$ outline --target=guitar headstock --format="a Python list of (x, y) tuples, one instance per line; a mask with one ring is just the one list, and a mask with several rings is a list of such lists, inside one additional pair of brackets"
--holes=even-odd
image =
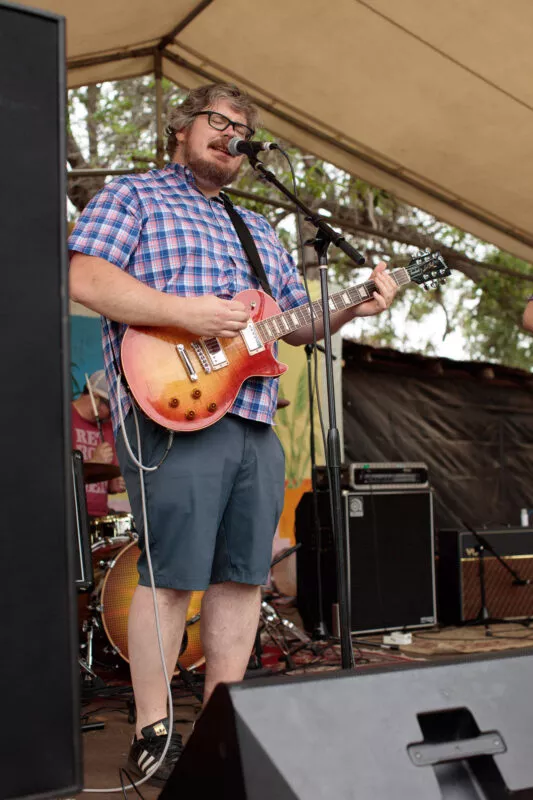
[(423, 251), (413, 258), (406, 268), (411, 280), (421, 286), (424, 290), (435, 289), (444, 283), (451, 272), (439, 251), (432, 252), (428, 249)]

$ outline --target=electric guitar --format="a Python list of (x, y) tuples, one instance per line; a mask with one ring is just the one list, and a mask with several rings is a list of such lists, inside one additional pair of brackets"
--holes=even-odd
[[(178, 327), (128, 327), (121, 343), (121, 356), (124, 373), (135, 400), (148, 417), (166, 428), (181, 432), (196, 431), (215, 423), (230, 409), (244, 381), (253, 376), (278, 377), (288, 369), (287, 365), (277, 361), (272, 352), (275, 341), (310, 323), (312, 314), (315, 319), (322, 317), (322, 303), (318, 301), (283, 312), (272, 298), (260, 290), (249, 289), (239, 293), (234, 297), (250, 309), (251, 315), (247, 326), (234, 338), (200, 337)], [(425, 288), (436, 288), (451, 273), (439, 252), (424, 251), (412, 260), (407, 267), (394, 269), (389, 273), (399, 287), (414, 282)], [(373, 281), (367, 281), (329, 296), (329, 307), (331, 312), (355, 306), (371, 299), (376, 288)]]

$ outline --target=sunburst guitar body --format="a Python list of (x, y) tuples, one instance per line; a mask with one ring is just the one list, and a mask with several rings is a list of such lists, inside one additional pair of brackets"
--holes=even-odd
[(287, 370), (287, 366), (277, 361), (273, 354), (274, 341), (259, 343), (254, 330), (261, 320), (280, 314), (280, 308), (273, 299), (261, 291), (247, 289), (234, 297), (250, 309), (250, 321), (247, 331), (233, 338), (198, 337), (178, 327), (128, 327), (122, 341), (121, 350), (122, 365), (127, 382), (138, 405), (152, 420), (169, 429), (182, 432), (193, 432), (215, 423), (230, 409), (244, 381), (253, 376), (279, 376)]

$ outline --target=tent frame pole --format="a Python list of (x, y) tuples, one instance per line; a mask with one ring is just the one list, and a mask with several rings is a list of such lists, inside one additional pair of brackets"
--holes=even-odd
[(155, 100), (156, 126), (156, 150), (155, 161), (158, 169), (163, 168), (164, 164), (163, 120), (163, 102), (162, 79), (162, 53), (160, 49), (156, 49), (154, 53)]

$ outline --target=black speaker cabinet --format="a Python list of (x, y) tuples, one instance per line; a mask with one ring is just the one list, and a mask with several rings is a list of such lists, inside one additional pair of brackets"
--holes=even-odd
[[(351, 626), (354, 633), (430, 626), (436, 622), (433, 525), (433, 507), (431, 489), (408, 489), (343, 493), (344, 519), (348, 535), (349, 593), (351, 601)], [(320, 526), (320, 547), (317, 546), (313, 493), (305, 493), (296, 510), (296, 541), (302, 545), (297, 552), (297, 595), (298, 607), (306, 629), (312, 632), (319, 620), (318, 589), (318, 556), (320, 560), (323, 620), (330, 630), (335, 628), (332, 609), (337, 600), (335, 555), (330, 519), (328, 493), (316, 493)]]
[(321, 800), (328, 798), (363, 800), (499, 800), (516, 797), (525, 800), (533, 798), (533, 761), (530, 750), (533, 739), (533, 705), (531, 683), (533, 656), (523, 654), (385, 669), (340, 672), (294, 678), (273, 678), (228, 686), (219, 684), (198, 722), (171, 777), (160, 795), (160, 800), (180, 800), (185, 797), (217, 797), (235, 800)]
[(68, 328), (65, 153), (65, 69), (64, 18), (0, 2), (0, 151), (2, 155), (0, 206), (2, 285), (0, 292), (0, 362), (2, 372), (0, 398), (0, 440), (3, 464), (0, 494), (2, 553), (0, 571), (0, 685), (2, 689), (2, 723), (0, 727), (0, 798), (72, 796), (81, 786), (78, 642), (75, 607), (73, 497), (70, 428), (70, 358)]
[[(487, 610), (492, 618), (508, 618), (533, 617), (533, 529), (521, 527), (494, 530), (480, 530), (479, 533), (493, 549), (524, 581), (531, 581), (522, 585), (515, 583), (513, 576), (488, 548), (483, 551), (483, 569)], [(438, 620), (444, 624), (454, 624), (475, 619), (479, 613), (482, 605), (478, 540), (468, 531), (445, 529), (438, 532)]]

